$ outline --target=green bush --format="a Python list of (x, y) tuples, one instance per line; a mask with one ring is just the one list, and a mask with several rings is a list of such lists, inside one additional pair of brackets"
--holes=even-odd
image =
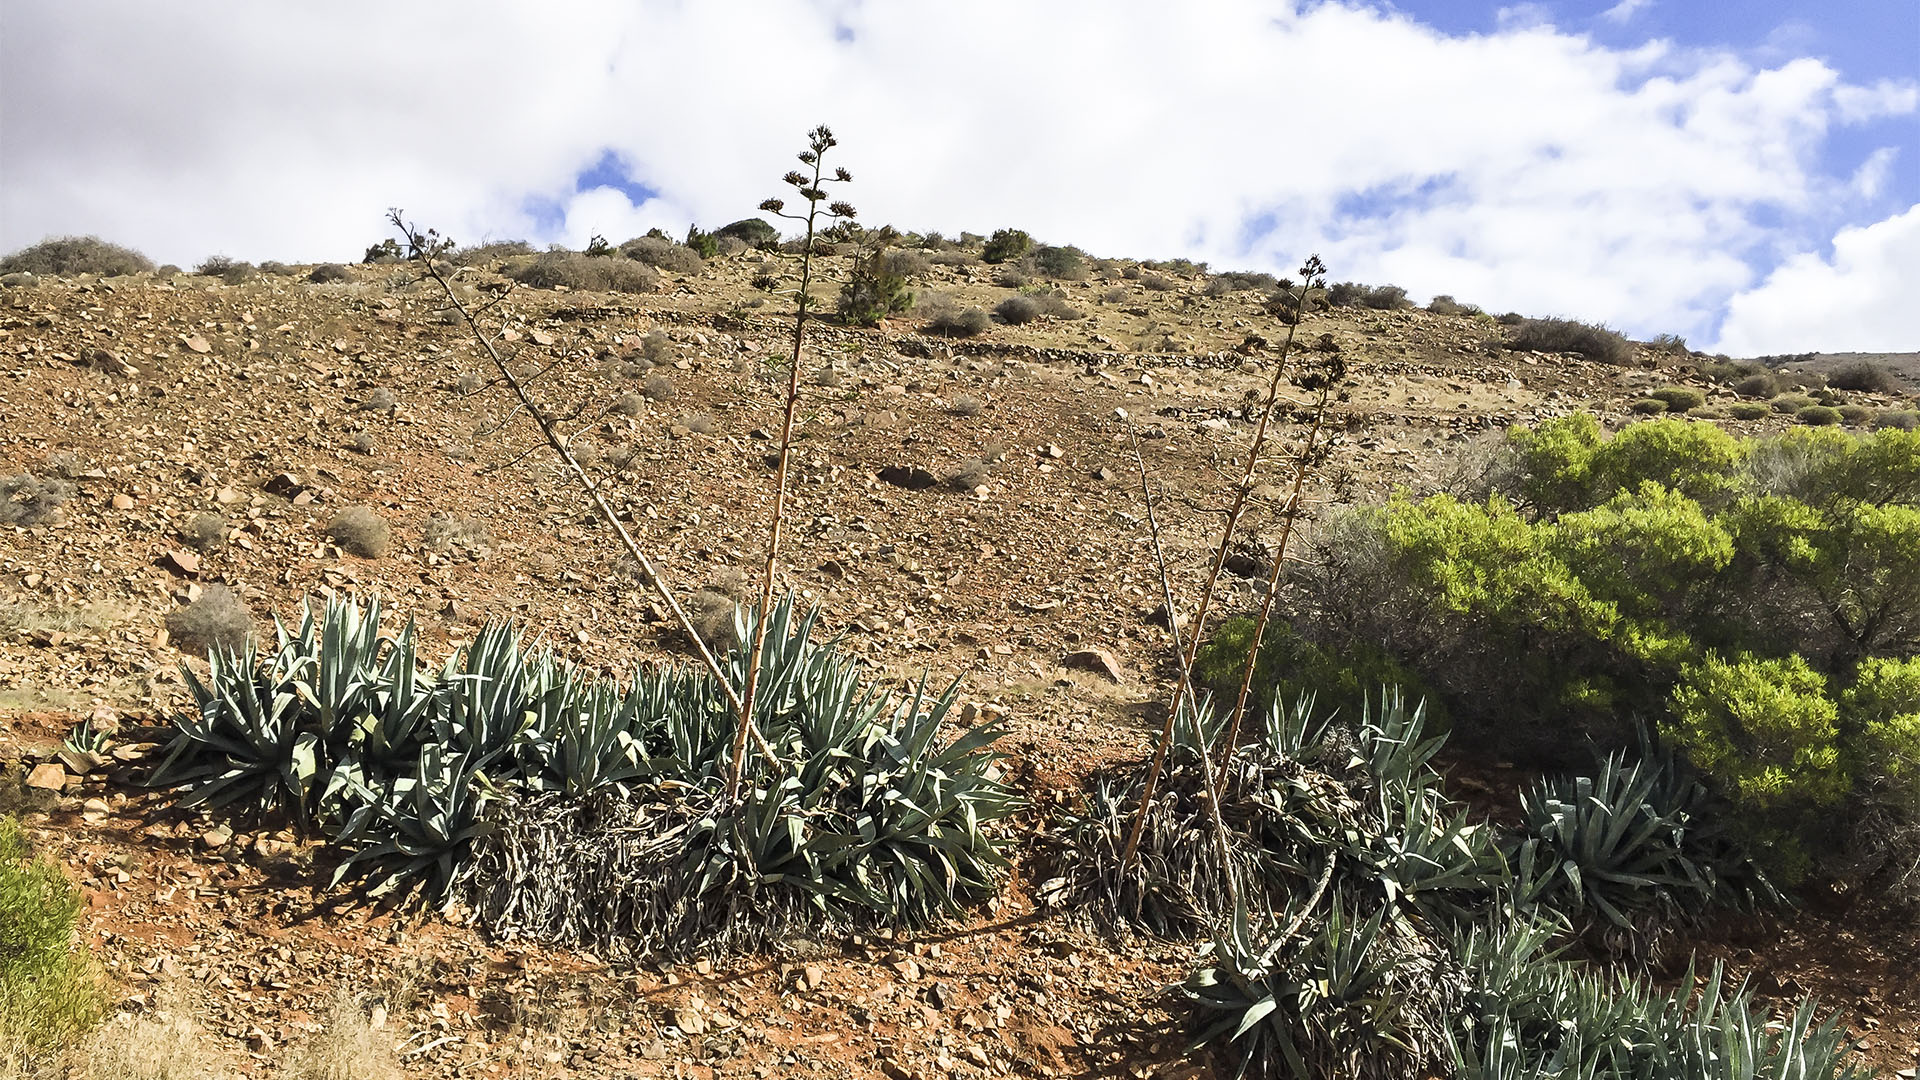
[(154, 271), (154, 263), (141, 253), (91, 236), (48, 239), (0, 258), (0, 275), (24, 272), (45, 276), (69, 277), (84, 274), (115, 276)]
[(1772, 398), (1781, 391), (1780, 382), (1772, 375), (1767, 373), (1755, 373), (1739, 378), (1732, 386), (1736, 393), (1745, 398), (1762, 399)]
[(1705, 394), (1697, 389), (1689, 387), (1665, 387), (1650, 392), (1648, 396), (1664, 403), (1670, 413), (1681, 414), (1699, 408), (1705, 404)]
[(1808, 405), (1795, 410), (1794, 415), (1798, 422), (1810, 426), (1829, 426), (1839, 424), (1843, 417), (1838, 409), (1824, 405)]
[(779, 229), (758, 216), (732, 222), (716, 230), (713, 235), (718, 238), (735, 238), (753, 248), (769, 250), (777, 247), (780, 241)]
[(23, 1054), (30, 1061), (74, 1043), (101, 1014), (101, 992), (87, 954), (75, 945), (76, 927), (83, 904), (80, 892), (54, 862), (34, 855), (17, 820), (0, 815), (0, 1049), (0, 1068), (9, 1064), (8, 1054)]
[(1895, 783), (1865, 722), (1852, 722), (1841, 695), (1867, 660), (1905, 661), (1920, 650), (1920, 455), (1920, 435), (1891, 429), (1863, 436), (1835, 428), (1797, 428), (1767, 438), (1739, 439), (1709, 424), (1653, 419), (1606, 438), (1591, 417), (1573, 416), (1510, 431), (1487, 476), (1493, 494), (1480, 503), (1443, 495), (1327, 514), (1305, 571), (1295, 580), (1297, 630), (1329, 656), (1379, 657), (1410, 669), (1445, 706), (1466, 746), (1548, 761), (1581, 739), (1625, 747), (1641, 717), (1740, 807), (1742, 824), (1778, 850), (1788, 875), (1846, 873), (1867, 865), (1877, 830), (1851, 824), (1884, 811), (1920, 825), (1905, 803), (1912, 789)]
[(1844, 791), (1840, 766), (1838, 708), (1827, 690), (1826, 679), (1798, 656), (1764, 660), (1744, 653), (1728, 660), (1710, 652), (1700, 663), (1683, 664), (1672, 697), (1672, 735), (1696, 765), (1732, 787), (1742, 801), (1765, 808), (1796, 800), (1822, 806), (1836, 801)]
[(1350, 282), (1340, 282), (1328, 286), (1326, 292), (1327, 303), (1335, 307), (1358, 307), (1379, 310), (1393, 310), (1406, 305), (1406, 290), (1395, 285), (1368, 286)]
[(1034, 266), (1042, 274), (1052, 279), (1078, 281), (1087, 277), (1084, 253), (1075, 247), (1039, 246), (1032, 253)]
[(1885, 409), (1876, 411), (1871, 424), (1875, 430), (1888, 429), (1913, 431), (1920, 428), (1920, 411), (1912, 410)]
[(994, 307), (993, 314), (1007, 325), (1018, 326), (1031, 322), (1040, 316), (1041, 308), (1038, 302), (1028, 296), (1017, 295), (1006, 298)]
[(874, 326), (887, 316), (907, 311), (913, 306), (914, 296), (905, 276), (887, 262), (885, 249), (877, 249), (857, 260), (840, 293), (837, 311), (843, 321), (856, 326)]
[(1837, 411), (1842, 421), (1850, 426), (1863, 427), (1870, 423), (1874, 415), (1874, 410), (1859, 405), (1844, 405), (1838, 407)]
[(1764, 418), (1772, 411), (1764, 404), (1759, 402), (1740, 402), (1732, 404), (1727, 407), (1727, 413), (1729, 417), (1736, 420), (1749, 421)]
[(507, 276), (523, 284), (538, 288), (565, 288), (577, 291), (613, 291), (633, 293), (651, 292), (659, 277), (649, 266), (634, 260), (592, 258), (580, 253), (559, 251), (545, 253), (505, 271)]
[(719, 239), (715, 234), (700, 230), (696, 225), (690, 224), (683, 243), (685, 247), (690, 249), (702, 259), (714, 258), (720, 254), (720, 246)]
[(1642, 398), (1631, 402), (1628, 407), (1631, 412), (1644, 415), (1658, 415), (1668, 412), (1669, 408), (1666, 402), (1652, 398)]
[(665, 239), (649, 236), (643, 236), (626, 241), (618, 249), (620, 253), (636, 261), (670, 273), (683, 274), (698, 273), (704, 266), (704, 258), (692, 248)]
[(1507, 343), (1508, 348), (1531, 351), (1580, 354), (1594, 360), (1615, 365), (1626, 365), (1634, 360), (1634, 347), (1623, 335), (1602, 326), (1561, 318), (1526, 319), (1517, 326)]
[(982, 260), (990, 264), (998, 264), (1022, 258), (1033, 248), (1033, 240), (1029, 234), (1020, 229), (1001, 229), (994, 232), (987, 241), (982, 252)]
[(1795, 414), (1800, 410), (1817, 404), (1813, 398), (1804, 394), (1796, 393), (1780, 394), (1769, 401), (1769, 406), (1773, 411), (1784, 414)]
[(1440, 294), (1433, 297), (1427, 307), (1428, 312), (1441, 315), (1460, 315), (1477, 316), (1486, 314), (1476, 305), (1460, 302), (1450, 295)]
[(1836, 389), (1885, 394), (1899, 394), (1901, 387), (1898, 378), (1885, 365), (1867, 361), (1853, 361), (1836, 366), (1827, 373), (1827, 384)]

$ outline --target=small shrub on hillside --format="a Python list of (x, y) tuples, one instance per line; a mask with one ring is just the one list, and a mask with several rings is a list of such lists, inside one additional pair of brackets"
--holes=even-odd
[(323, 263), (313, 267), (306, 279), (309, 283), (322, 284), (343, 282), (352, 280), (352, 274), (344, 265), (333, 263)]
[(1625, 337), (1605, 327), (1568, 319), (1549, 318), (1524, 320), (1517, 328), (1506, 345), (1511, 349), (1544, 352), (1576, 353), (1597, 361), (1619, 365), (1629, 364), (1634, 358), (1633, 346)]
[(214, 585), (207, 588), (199, 598), (169, 614), (166, 625), (171, 642), (184, 652), (205, 653), (210, 650), (239, 651), (253, 635), (255, 627), (253, 615), (242, 599), (227, 585)]
[(1729, 417), (1736, 420), (1748, 421), (1760, 419), (1770, 414), (1771, 410), (1766, 404), (1755, 401), (1746, 401), (1730, 404), (1726, 410)]
[(737, 649), (741, 643), (736, 626), (737, 602), (731, 597), (714, 589), (702, 589), (692, 594), (685, 606), (698, 636), (708, 649), (722, 656)]
[(291, 276), (295, 273), (295, 269), (287, 264), (276, 260), (264, 260), (258, 266), (259, 272), (273, 276), (286, 277)]
[(1016, 268), (1008, 268), (998, 273), (994, 279), (994, 284), (1004, 289), (1024, 289), (1032, 285), (1032, 278), (1023, 270)]
[(1684, 337), (1666, 333), (1662, 333), (1655, 336), (1646, 343), (1651, 350), (1684, 358), (1693, 355)]
[(325, 533), (331, 542), (343, 550), (363, 558), (376, 559), (384, 555), (390, 543), (391, 533), (389, 524), (371, 506), (356, 504), (343, 509), (334, 515), (325, 528)]
[(398, 262), (405, 256), (396, 239), (390, 237), (369, 246), (365, 251), (362, 260), (363, 264), (376, 264)]
[(1169, 277), (1156, 273), (1142, 274), (1139, 280), (1141, 285), (1152, 291), (1173, 291), (1180, 288), (1180, 283)]
[(217, 277), (227, 284), (236, 285), (252, 280), (256, 275), (256, 270), (252, 263), (232, 259), (225, 256), (216, 255), (204, 260), (196, 269), (196, 273), (202, 276)]
[(1116, 286), (1101, 294), (1100, 299), (1101, 304), (1115, 304), (1125, 302), (1132, 294), (1124, 287)]
[(1327, 286), (1327, 300), (1333, 307), (1361, 307), (1377, 310), (1394, 310), (1406, 304), (1406, 290), (1394, 285), (1368, 286), (1350, 282), (1341, 282)]
[(1745, 398), (1762, 399), (1772, 398), (1778, 394), (1781, 388), (1778, 380), (1771, 373), (1754, 373), (1737, 379), (1733, 384), (1733, 388), (1736, 393)]
[(954, 415), (966, 417), (977, 416), (985, 409), (984, 403), (977, 397), (970, 395), (959, 395), (951, 400), (947, 410)]
[(645, 398), (639, 394), (629, 392), (621, 395), (615, 402), (611, 410), (616, 414), (623, 416), (636, 416), (644, 409)]
[(189, 546), (202, 551), (212, 550), (223, 546), (226, 540), (227, 522), (220, 514), (203, 512), (192, 516), (178, 529), (181, 540)]
[(1836, 389), (1885, 394), (1893, 394), (1900, 392), (1900, 382), (1891, 370), (1884, 365), (1868, 361), (1855, 361), (1839, 365), (1827, 372), (1827, 385)]
[(1435, 314), (1457, 316), (1476, 316), (1484, 314), (1483, 310), (1476, 305), (1458, 302), (1452, 296), (1442, 294), (1434, 296), (1427, 307), (1428, 311)]
[(1668, 412), (1669, 408), (1666, 402), (1655, 398), (1641, 398), (1630, 403), (1628, 407), (1631, 412), (1644, 415), (1656, 415)]
[(770, 249), (778, 246), (780, 239), (778, 228), (758, 216), (732, 222), (714, 231), (715, 238), (736, 238), (751, 248)]
[(620, 246), (619, 252), (629, 258), (670, 273), (681, 274), (696, 273), (704, 267), (704, 260), (700, 254), (687, 246), (663, 239), (649, 236), (643, 236), (627, 241)]
[(1843, 405), (1837, 409), (1844, 423), (1854, 426), (1868, 426), (1874, 415), (1874, 410), (1861, 405)]
[(932, 261), (935, 265), (951, 267), (971, 266), (980, 261), (977, 255), (965, 250), (955, 249), (941, 251), (932, 256)]
[(1838, 424), (1843, 419), (1840, 410), (1830, 406), (1816, 404), (1802, 407), (1794, 412), (1795, 419), (1800, 423), (1812, 426), (1826, 426)]
[(1271, 292), (1278, 287), (1277, 279), (1271, 274), (1260, 272), (1227, 271), (1210, 277), (1203, 291), (1206, 296), (1220, 296), (1243, 291)]
[(971, 492), (988, 483), (992, 475), (992, 464), (980, 456), (963, 460), (945, 475), (944, 480), (947, 486), (956, 491)]
[(1018, 326), (1031, 322), (1042, 314), (1040, 305), (1028, 296), (1011, 296), (1001, 301), (993, 310), (993, 314), (1008, 325)]
[(30, 526), (43, 523), (53, 518), (72, 493), (72, 485), (63, 480), (52, 478), (42, 478), (31, 473), (21, 473), (9, 478), (0, 479), (0, 525)]
[(538, 288), (565, 288), (576, 291), (612, 291), (634, 293), (651, 292), (658, 281), (655, 271), (645, 264), (632, 260), (590, 258), (582, 254), (570, 252), (548, 252), (506, 271), (507, 276), (523, 284)]
[(670, 336), (664, 330), (654, 330), (645, 335), (641, 340), (638, 357), (651, 365), (662, 365), (672, 362), (674, 358), (674, 345)]
[(1084, 253), (1072, 246), (1040, 246), (1032, 252), (1033, 265), (1042, 274), (1052, 279), (1073, 281), (1084, 280), (1088, 275)]
[(1920, 429), (1920, 411), (1891, 409), (1883, 409), (1875, 412), (1872, 423), (1875, 430), (1890, 429), (1909, 431)]
[(1020, 229), (1001, 229), (994, 232), (985, 245), (982, 252), (982, 260), (990, 264), (997, 264), (1019, 259), (1028, 254), (1033, 247), (1033, 240), (1029, 234)]
[(490, 530), (484, 521), (473, 517), (459, 517), (437, 514), (430, 517), (423, 531), (423, 544), (427, 549), (440, 552), (455, 552), (477, 559), (483, 557), (491, 548)]
[(926, 332), (946, 337), (965, 338), (974, 337), (988, 329), (991, 324), (988, 314), (977, 307), (959, 307), (949, 300), (924, 306), (929, 318), (925, 327)]
[(887, 273), (902, 278), (906, 278), (922, 276), (929, 272), (934, 264), (928, 256), (918, 251), (897, 249), (888, 252), (883, 259), (883, 267)]
[(83, 905), (80, 892), (55, 863), (32, 852), (22, 827), (13, 817), (0, 816), (0, 1069), (9, 1070), (23, 1064), (15, 1055), (34, 1057), (70, 1044), (89, 1028), (100, 1013), (101, 996), (83, 947), (76, 950), (77, 921)]
[(651, 401), (664, 401), (672, 398), (676, 391), (673, 382), (664, 375), (656, 374), (647, 378), (643, 386), (643, 394)]
[(857, 260), (839, 295), (837, 313), (848, 324), (858, 326), (876, 326), (887, 316), (907, 311), (913, 306), (914, 296), (904, 275), (893, 271), (889, 266), (885, 251), (878, 249)]
[(69, 277), (82, 274), (118, 276), (155, 270), (153, 262), (139, 252), (90, 236), (49, 239), (11, 254), (0, 260), (0, 274), (24, 272), (45, 276)]
[(1516, 327), (1524, 325), (1528, 320), (1525, 316), (1517, 312), (1509, 311), (1496, 317), (1496, 322), (1503, 326)]
[(489, 264), (506, 259), (535, 254), (533, 246), (525, 240), (487, 242), (455, 250), (449, 257), (455, 265), (470, 266)]
[(706, 413), (693, 413), (682, 418), (680, 422), (683, 427), (694, 434), (709, 434), (714, 430), (715, 422), (712, 416)]
[(1032, 298), (1038, 306), (1040, 315), (1063, 320), (1077, 320), (1085, 317), (1085, 313), (1073, 307), (1063, 295), (1057, 292), (1035, 293)]
[(1665, 387), (1649, 392), (1648, 397), (1664, 402), (1670, 413), (1682, 414), (1701, 407), (1705, 404), (1705, 394), (1699, 390), (1689, 387)]
[(714, 234), (700, 230), (697, 226), (690, 224), (683, 242), (684, 246), (691, 249), (703, 259), (717, 257), (719, 253), (719, 240)]
[(1784, 414), (1793, 414), (1804, 408), (1818, 404), (1813, 398), (1805, 394), (1793, 393), (1777, 395), (1767, 403), (1773, 411)]

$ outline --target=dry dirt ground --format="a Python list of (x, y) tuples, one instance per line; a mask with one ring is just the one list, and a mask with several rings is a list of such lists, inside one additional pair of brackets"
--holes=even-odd
[[(353, 268), (351, 281), (320, 286), (273, 276), (233, 287), (190, 275), (44, 283), (0, 292), (0, 478), (28, 472), (71, 485), (67, 502), (45, 522), (0, 533), (0, 790), (87, 891), (86, 933), (125, 1012), (173, 1004), (201, 1026), (209, 1063), (262, 1076), (314, 1029), (338, 986), (353, 992), (412, 1074), (534, 1076), (1201, 1076), (1160, 1005), (1191, 947), (1106, 945), (1033, 906), (1018, 873), (1000, 902), (961, 924), (897, 940), (831, 940), (722, 964), (617, 970), (584, 955), (484, 940), (452, 919), (403, 919), (316, 892), (315, 851), (281, 835), (218, 832), (211, 821), (147, 824), (148, 797), (116, 770), (70, 779), (60, 794), (22, 792), (21, 778), (74, 723), (90, 718), (139, 738), (185, 700), (165, 616), (214, 582), (233, 585), (263, 621), (329, 590), (376, 594), (419, 624), (439, 657), (491, 616), (510, 616), (568, 655), (610, 671), (686, 652), (656, 601), (500, 392), (472, 389), (485, 366), (431, 289), (393, 265)], [(1004, 748), (1040, 811), (1100, 760), (1140, 752), (1165, 683), (1166, 631), (1148, 616), (1159, 600), (1126, 416), (1142, 434), (1178, 581), (1191, 603), (1219, 497), (1242, 464), (1271, 351), (1237, 352), (1249, 336), (1283, 337), (1254, 292), (1204, 296), (1198, 277), (1163, 289), (1118, 277), (1063, 286), (1087, 319), (998, 326), (967, 342), (924, 337), (910, 319), (870, 331), (815, 327), (801, 421), (785, 581), (823, 611), (824, 624), (888, 677), (960, 679), (964, 699), (1011, 726)], [(515, 291), (516, 344), (551, 369), (538, 386), (568, 416), (575, 449), (610, 478), (614, 505), (683, 596), (702, 585), (733, 590), (760, 562), (778, 389), (765, 364), (786, 347), (778, 301), (750, 307), (760, 256), (722, 258), (647, 295)], [(1503, 350), (1500, 326), (1463, 316), (1345, 310), (1312, 317), (1302, 333), (1331, 336), (1348, 357), (1355, 385), (1336, 413), (1345, 440), (1309, 488), (1317, 503), (1435, 489), (1483, 434), (1583, 408), (1625, 424), (1627, 403), (1654, 385), (1699, 384), (1714, 403), (1729, 396), (1692, 373), (1696, 360), (1649, 354), (1634, 368)], [(1724, 927), (1702, 945), (1769, 994), (1813, 992), (1850, 1015), (1880, 1064), (1909, 1068), (1920, 1045), (1914, 930), (1811, 911)], [(393, 525), (393, 545), (381, 559), (343, 555), (322, 531), (349, 504), (369, 504)], [(982, 268), (935, 267), (919, 285), (987, 308), (1006, 295)], [(478, 551), (434, 550), (422, 541), (432, 516), (478, 519), (488, 538)], [(1283, 462), (1262, 476), (1254, 533), (1270, 537)], [(1120, 679), (1063, 666), (1068, 653), (1098, 646), (1118, 659)], [(221, 516), (224, 541), (193, 551), (180, 535), (197, 513)], [(1229, 604), (1246, 603), (1254, 583), (1234, 578)], [(469, 296), (500, 279), (485, 270), (469, 276)]]

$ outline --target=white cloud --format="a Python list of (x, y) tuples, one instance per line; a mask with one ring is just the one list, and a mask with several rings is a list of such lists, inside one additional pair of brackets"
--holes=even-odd
[[(722, 5), (602, 0), (531, 6), (497, 0), (337, 1), (323, 5), (72, 0), (7, 7), (0, 42), (0, 99), (9, 103), (0, 149), (0, 251), (64, 232), (95, 232), (185, 265), (212, 253), (287, 260), (352, 257), (380, 235), (389, 204), (462, 240), (521, 236), (569, 243), (734, 221), (775, 193), (807, 128), (826, 119), (838, 131), (864, 220), (952, 232), (1013, 225), (1102, 254), (1192, 258), (1285, 271), (1319, 250), (1343, 279), (1386, 281), (1496, 307), (1602, 319), (1636, 332), (1702, 333), (1771, 259), (1843, 224), (1849, 178), (1825, 171), (1819, 154), (1831, 126), (1914, 110), (1913, 83), (1849, 86), (1826, 64), (1802, 58), (1759, 69), (1732, 56), (1653, 45), (1621, 51), (1555, 29), (1539, 7), (1503, 11), (1500, 31), (1453, 38), (1394, 11), (1335, 2), (1298, 6), (1283, 0), (1074, 0), (933, 5), (767, 0)], [(574, 177), (611, 149), (661, 198), (635, 208), (613, 189), (574, 192)], [(558, 227), (540, 229), (542, 205), (564, 214)]]
[(1734, 295), (1729, 302), (1727, 319), (1714, 350), (1734, 355), (1812, 351), (1920, 352), (1920, 237), (1920, 203), (1905, 211), (1866, 227), (1842, 229), (1834, 238), (1831, 259), (1809, 252), (1790, 257), (1755, 288)]
[(1866, 200), (1876, 200), (1885, 190), (1892, 173), (1893, 166), (1898, 157), (1899, 151), (1898, 147), (1880, 147), (1870, 154), (1853, 175), (1849, 185), (1855, 194)]
[(1651, 6), (1655, 0), (1622, 0), (1601, 13), (1601, 18), (1616, 24), (1624, 24), (1630, 21), (1642, 11)]

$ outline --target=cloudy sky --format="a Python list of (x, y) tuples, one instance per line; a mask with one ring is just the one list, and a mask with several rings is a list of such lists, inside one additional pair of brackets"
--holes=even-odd
[(1920, 349), (1920, 5), (1916, 0), (1566, 0), (1502, 5), (1464, 0), (1141, 0), (910, 2), (903, 0), (551, 0), (332, 0), (322, 3), (114, 0), (0, 0), (0, 252), (56, 235), (93, 233), (186, 266), (212, 254), (287, 261), (350, 260), (380, 236), (389, 205), (464, 242), (518, 238), (567, 244), (734, 221), (775, 193), (809, 126), (831, 123), (864, 221), (952, 233), (1013, 226), (1105, 256), (1202, 258), (1216, 267), (1285, 270), (1318, 251), (1340, 279), (1401, 284), (1420, 300), (1441, 292), (1494, 309), (1573, 316), (1734, 353)]

